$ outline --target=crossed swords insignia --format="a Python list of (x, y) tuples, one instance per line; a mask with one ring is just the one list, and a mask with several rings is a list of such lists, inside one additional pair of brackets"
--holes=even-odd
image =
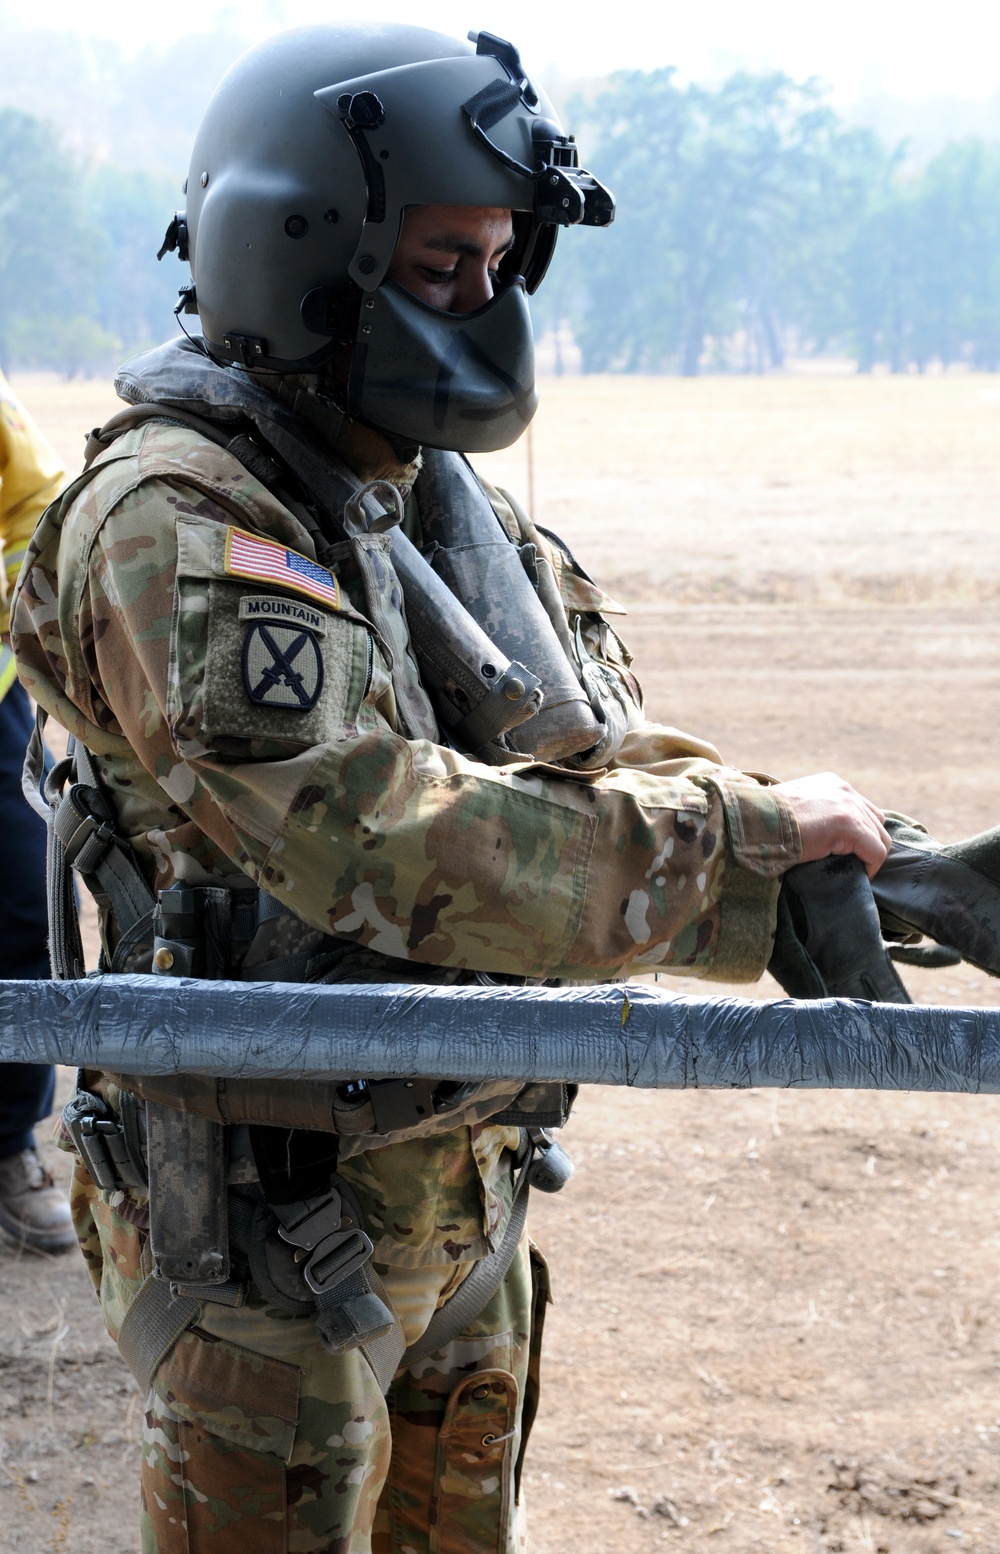
[(251, 698), (257, 703), (266, 703), (269, 693), (283, 684), (294, 694), (303, 708), (308, 709), (315, 703), (317, 688), (307, 689), (304, 675), (293, 666), (307, 643), (313, 644), (315, 640), (310, 631), (304, 630), (298, 633), (285, 648), (281, 647), (266, 624), (257, 621), (254, 629), (271, 656), (271, 663), (263, 668), (260, 679), (250, 691)]

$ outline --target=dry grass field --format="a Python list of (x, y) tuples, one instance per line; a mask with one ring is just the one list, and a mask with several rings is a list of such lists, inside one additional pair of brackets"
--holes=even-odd
[[(533, 1554), (676, 1549), (769, 1554), (942, 1554), (953, 1548), (1000, 1554), (1000, 1102), (994, 1099), (851, 1093), (587, 1093), (566, 1135), (578, 1172), (561, 1199), (535, 1201), (534, 1232), (552, 1261), (555, 1283), (542, 1411), (528, 1461)], [(880, 802), (919, 815), (944, 840), (1000, 821), (1000, 380), (975, 376), (864, 379), (803, 376), (747, 380), (560, 379), (548, 382), (533, 433), (535, 509), (630, 612), (623, 632), (635, 652), (651, 715), (711, 738), (732, 763), (785, 776), (835, 768)], [(26, 1259), (0, 1249), (0, 1549), (135, 1554), (138, 1398), (101, 1328), (83, 1271), (74, 1259)], [(109, 386), (24, 377), (16, 385), (73, 468), (84, 432), (115, 408)], [(923, 1002), (998, 1004), (1000, 985), (962, 968), (906, 977)], [(478, 462), (486, 474), (526, 495), (529, 464), (525, 445)]]

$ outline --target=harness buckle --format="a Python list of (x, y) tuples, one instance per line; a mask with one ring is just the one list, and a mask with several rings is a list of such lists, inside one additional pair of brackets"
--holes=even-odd
[(358, 1226), (346, 1230), (343, 1225), (340, 1194), (335, 1190), (321, 1200), (308, 1200), (301, 1206), (306, 1212), (278, 1224), (278, 1236), (287, 1243), (311, 1254), (302, 1269), (304, 1280), (314, 1295), (324, 1295), (346, 1279), (371, 1258), (374, 1248), (371, 1239)]
[(113, 844), (116, 836), (113, 821), (95, 806), (99, 796), (83, 784), (75, 783), (61, 799), (54, 820), (55, 829), (64, 845), (67, 862), (84, 875), (94, 872)]

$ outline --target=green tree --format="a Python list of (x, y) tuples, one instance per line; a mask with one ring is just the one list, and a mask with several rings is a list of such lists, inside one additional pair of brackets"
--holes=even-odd
[(102, 328), (117, 337), (123, 351), (132, 352), (157, 343), (176, 330), (172, 313), (179, 287), (188, 274), (172, 254), (158, 264), (156, 256), (166, 228), (176, 206), (184, 202), (172, 180), (161, 175), (126, 170), (105, 164), (95, 168), (85, 182), (87, 207), (102, 231), (107, 258), (94, 277), (96, 316)]
[(618, 197), (618, 217), (612, 231), (573, 264), (569, 288), (581, 298), (580, 342), (588, 369), (660, 370), (677, 365), (684, 374), (697, 373), (708, 343), (743, 336), (746, 365), (759, 368), (783, 362), (785, 329), (793, 325), (829, 334), (843, 305), (836, 258), (843, 245), (842, 224), (851, 222), (883, 154), (868, 131), (846, 129), (823, 101), (817, 83), (796, 84), (785, 76), (737, 74), (717, 90), (677, 84), (672, 70), (621, 73), (584, 111), (587, 153)]
[(158, 265), (155, 255), (177, 200), (172, 179), (103, 165), (87, 168), (65, 150), (52, 126), (17, 110), (0, 110), (0, 363), (53, 367), (69, 376), (110, 370), (123, 355), (162, 340), (174, 329), (172, 311), (181, 277), (177, 263)]
[(852, 314), (851, 335), (860, 370), (865, 371), (882, 361), (894, 372), (960, 362), (995, 371), (1000, 364), (1000, 148), (971, 140), (950, 145), (920, 172), (904, 175), (897, 158), (892, 174), (858, 227), (845, 259)]
[(48, 124), (15, 110), (0, 110), (0, 364), (8, 363), (15, 338), (21, 353), (27, 340), (36, 339), (42, 349), (56, 319), (86, 316), (93, 307), (92, 266), (103, 254), (100, 232), (86, 217), (80, 193), (80, 173), (73, 159), (64, 151), (54, 130)]

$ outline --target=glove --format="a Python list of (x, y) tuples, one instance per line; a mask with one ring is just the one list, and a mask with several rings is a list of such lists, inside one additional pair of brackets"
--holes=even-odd
[(894, 842), (871, 886), (884, 934), (897, 939), (921, 933), (958, 953), (965, 960), (994, 976), (1000, 976), (1000, 827), (944, 847), (906, 817), (888, 815), (885, 824)]
[(860, 860), (850, 854), (797, 865), (784, 875), (778, 901), (775, 943), (768, 969), (789, 996), (800, 998), (847, 997), (883, 1002), (910, 1003), (910, 999), (886, 953), (870, 881)]

